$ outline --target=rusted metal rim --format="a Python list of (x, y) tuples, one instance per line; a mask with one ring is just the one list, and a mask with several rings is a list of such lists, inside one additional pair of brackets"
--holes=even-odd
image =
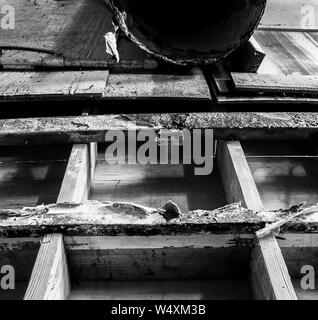
[(205, 56), (198, 58), (186, 58), (180, 57), (172, 58), (165, 55), (157, 52), (149, 48), (146, 44), (142, 42), (132, 33), (127, 25), (125, 17), (126, 17), (113, 3), (111, 7), (114, 13), (114, 18), (116, 22), (124, 34), (136, 45), (141, 49), (148, 53), (154, 57), (161, 60), (175, 65), (184, 66), (200, 66), (212, 64), (216, 63), (226, 58), (231, 54), (239, 47), (250, 39), (254, 32), (260, 22), (265, 10), (266, 6), (266, 0), (262, 3), (262, 7), (260, 9), (260, 13), (256, 22), (252, 29), (243, 35), (238, 43), (236, 43), (230, 48), (222, 55), (218, 57), (213, 57)]

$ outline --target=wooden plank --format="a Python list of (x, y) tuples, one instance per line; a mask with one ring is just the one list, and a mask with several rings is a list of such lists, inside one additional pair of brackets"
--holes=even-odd
[(235, 86), (236, 91), (249, 92), (266, 92), (283, 94), (286, 93), (314, 94), (318, 95), (318, 76), (311, 76), (289, 75), (287, 76), (281, 75), (259, 74), (251, 73), (231, 73)]
[(211, 100), (210, 90), (203, 74), (175, 75), (153, 74), (111, 74), (108, 78), (107, 85), (103, 97), (109, 99), (121, 98), (122, 99), (151, 98), (187, 99)]
[(87, 71), (45, 72), (0, 72), (0, 98), (7, 99), (43, 97), (47, 96), (52, 97), (82, 96), (89, 97), (101, 97), (105, 87), (108, 75), (108, 71), (104, 70), (105, 71)]
[(69, 270), (75, 279), (84, 280), (161, 280), (185, 280), (206, 279), (248, 279), (251, 248), (248, 243), (253, 244), (253, 235), (239, 235), (239, 241), (233, 234), (221, 235), (197, 234), (184, 234), (186, 235), (154, 236), (129, 236), (101, 237), (65, 237), (65, 247), (68, 253)]
[(83, 144), (81, 145), (74, 145), (70, 156), (68, 164), (66, 169), (65, 174), (57, 201), (59, 203), (68, 202), (75, 203), (79, 203), (88, 199), (91, 182), (94, 171), (96, 158), (95, 157), (95, 148), (90, 145)]
[(221, 105), (250, 105), (252, 108), (252, 105), (259, 105), (259, 104), (263, 105), (265, 104), (270, 106), (274, 104), (277, 108), (278, 105), (286, 105), (287, 110), (289, 104), (293, 104), (294, 106), (299, 105), (318, 105), (318, 98), (311, 98), (298, 96), (298, 97), (271, 96), (261, 95), (263, 94), (252, 96), (245, 96), (240, 94), (240, 95), (229, 96), (221, 95), (217, 96), (217, 102)]
[(275, 112), (271, 113), (251, 112), (211, 112), (209, 113), (176, 113), (150, 114), (106, 115), (67, 117), (15, 119), (0, 119), (0, 145), (4, 146), (13, 145), (28, 145), (72, 143), (79, 144), (93, 142), (105, 142), (105, 135), (108, 130), (124, 130), (159, 129), (180, 130), (180, 128), (201, 129), (214, 129), (214, 135), (215, 139), (256, 140), (318, 140), (318, 114), (313, 112)]
[[(214, 209), (225, 205), (226, 203), (221, 181), (220, 176), (217, 170), (213, 170), (212, 174), (204, 176), (196, 176), (194, 173), (195, 165), (155, 164), (110, 164), (105, 161), (105, 151), (101, 150), (94, 177), (91, 188), (90, 199), (101, 201), (107, 200), (115, 202), (126, 201), (134, 202), (151, 207), (161, 207), (168, 199), (177, 204), (182, 212), (185, 212), (196, 209)], [(125, 159), (120, 159), (121, 163), (125, 163)], [(210, 193), (211, 197), (206, 197), (206, 193)], [(129, 152), (126, 157), (133, 156)], [(179, 153), (182, 154), (182, 149)]]
[(318, 258), (318, 234), (298, 233), (300, 234), (292, 233), (283, 234), (277, 241), (280, 247), (291, 278), (295, 281), (299, 280), (298, 281), (300, 285), (301, 278), (305, 275), (300, 272), (302, 268), (307, 265), (314, 267), (315, 272), (317, 272)]
[(318, 172), (317, 165), (318, 161), (317, 154), (317, 145), (303, 142), (302, 143), (290, 142), (279, 143), (263, 142), (262, 144), (250, 143), (242, 143), (245, 153), (247, 156), (247, 161), (260, 194), (262, 198), (262, 201), (266, 210), (275, 210), (281, 208), (289, 208), (300, 203), (305, 202), (309, 205), (315, 205), (318, 201), (318, 196), (317, 192), (318, 184)]
[(39, 251), (32, 273), (28, 288), (24, 298), (26, 300), (63, 300), (67, 299), (70, 293), (70, 281), (65, 250), (64, 251), (63, 236), (60, 234), (51, 234), (45, 236), (42, 241)]
[(317, 75), (318, 71), (318, 50), (317, 41), (315, 41), (313, 35), (316, 33), (296, 32), (270, 31), (262, 31), (258, 30), (255, 34), (255, 38), (260, 44), (266, 54), (264, 61), (258, 72), (263, 73), (291, 75), (293, 74), (310, 75)]
[(217, 161), (223, 183), (223, 185), (228, 203), (237, 202), (241, 201), (244, 206), (257, 212), (263, 210), (263, 205), (249, 167), (242, 149), (240, 142), (236, 141), (219, 141), (218, 144)]
[(298, 300), (293, 286), (283, 257), (279, 246), (274, 236), (269, 236), (256, 239), (255, 247), (252, 253), (251, 270), (251, 283), (253, 295), (256, 300)]
[(1, 148), (0, 157), (0, 207), (13, 209), (18, 208), (38, 205), (43, 204), (55, 203), (58, 195), (61, 182), (63, 178), (67, 162), (69, 151), (68, 147), (58, 146), (48, 148), (44, 146), (39, 147), (17, 147)]
[[(149, 208), (136, 204), (124, 202), (109, 202), (87, 201), (82, 204), (59, 204), (12, 210), (0, 210), (0, 231), (8, 237), (41, 236), (53, 230), (70, 236), (124, 235), (165, 235), (203, 232), (220, 233), (250, 234), (264, 227), (266, 223), (272, 223), (285, 218), (289, 211), (264, 211), (257, 213), (241, 206), (237, 203), (213, 210), (197, 210), (186, 212), (172, 220), (167, 217), (168, 212), (163, 209)], [(288, 223), (281, 228), (282, 232), (305, 233), (303, 232), (313, 233), (318, 231), (318, 214), (314, 212), (304, 217), (299, 217), (294, 221)], [(295, 208), (289, 212), (295, 214)]]

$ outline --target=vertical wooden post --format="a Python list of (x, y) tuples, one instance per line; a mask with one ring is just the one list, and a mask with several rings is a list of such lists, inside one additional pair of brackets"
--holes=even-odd
[(70, 281), (62, 234), (51, 234), (45, 236), (42, 241), (36, 261), (34, 266), (29, 284), (25, 295), (24, 300), (63, 300), (67, 299), (70, 293)]
[(251, 284), (253, 297), (258, 300), (297, 300), (297, 297), (289, 275), (287, 267), (276, 239), (273, 235), (269, 235), (261, 238), (256, 238), (256, 243), (252, 253), (251, 270)]
[(264, 208), (255, 183), (240, 143), (239, 141), (218, 141), (217, 160), (226, 196), (228, 203), (240, 202), (246, 207), (257, 212), (264, 210)]

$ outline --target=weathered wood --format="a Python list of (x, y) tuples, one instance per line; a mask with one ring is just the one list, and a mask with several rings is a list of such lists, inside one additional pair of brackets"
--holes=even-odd
[(318, 202), (317, 187), (318, 189), (317, 149), (316, 144), (305, 143), (278, 143), (264, 142), (261, 144), (241, 142), (247, 157), (247, 161), (262, 199), (263, 204), (266, 210), (274, 210), (280, 208), (287, 208), (305, 201), (309, 206)]
[(68, 253), (70, 271), (75, 279), (84, 280), (177, 280), (211, 279), (247, 279), (249, 272), (249, 260), (251, 248), (247, 243), (253, 243), (253, 236), (243, 234), (236, 237), (232, 234), (227, 235), (190, 234), (186, 235), (152, 236), (79, 237), (65, 237), (65, 247)]
[(191, 75), (170, 75), (148, 74), (111, 74), (108, 78), (107, 85), (104, 92), (103, 98), (115, 99), (118, 98), (125, 99), (150, 98), (188, 99), (209, 100), (211, 99), (209, 88), (203, 74)]
[(21, 119), (10, 119), (0, 120), (0, 145), (10, 145), (72, 143), (104, 142), (107, 130), (131, 130), (152, 129), (158, 131), (162, 129), (173, 129), (180, 130), (180, 128), (191, 129), (197, 128), (204, 129), (214, 129), (214, 135), (215, 139), (234, 140), (318, 140), (318, 113), (300, 113), (294, 112), (270, 113), (257, 113), (253, 112), (237, 113), (217, 113), (202, 113), (140, 114), (88, 116)]
[(70, 293), (70, 281), (66, 257), (63, 241), (63, 236), (60, 234), (51, 234), (45, 236), (42, 241), (39, 251), (32, 273), (28, 288), (24, 298), (26, 300), (63, 300), (67, 299)]
[(274, 236), (265, 237), (256, 239), (255, 247), (252, 253), (251, 270), (251, 285), (254, 298), (258, 300), (298, 300), (288, 272), (285, 262), (278, 244)]
[(318, 259), (318, 234), (294, 233), (286, 233), (277, 239), (280, 247), (290, 275), (293, 280), (299, 280), (299, 284), (301, 279), (305, 275), (301, 273), (302, 267), (306, 266), (313, 266), (315, 271), (317, 271)]
[(63, 179), (69, 152), (68, 146), (51, 146), (31, 147), (27, 148), (22, 146), (16, 147), (1, 148), (0, 157), (0, 207), (10, 209), (32, 206), (51, 203), (56, 201), (62, 179)]
[(258, 212), (263, 210), (263, 205), (249, 167), (242, 149), (240, 142), (236, 141), (218, 141), (218, 152), (217, 156), (218, 164), (226, 196), (228, 203), (237, 202), (241, 201), (243, 205), (252, 210)]
[(291, 75), (291, 74), (312, 75), (317, 75), (318, 71), (318, 47), (315, 38), (316, 33), (302, 32), (265, 31), (260, 30), (255, 32), (254, 38), (260, 43), (266, 55), (266, 56), (258, 72), (263, 73)]
[(276, 96), (268, 96), (260, 94), (259, 95), (251, 96), (237, 95), (231, 96), (219, 95), (216, 97), (219, 104), (224, 106), (228, 105), (250, 105), (251, 108), (254, 105), (270, 105), (275, 104), (276, 108), (281, 105), (283, 105), (283, 110), (288, 110), (290, 104), (297, 105), (318, 105), (318, 98), (301, 97), (301, 96), (292, 97)]
[[(94, 170), (95, 165), (95, 161), (94, 149), (89, 145), (84, 144), (80, 145), (74, 145), (72, 150), (66, 170), (57, 202), (60, 203), (70, 202), (73, 203), (80, 203), (88, 199), (90, 187)], [(91, 152), (92, 149), (93, 155)]]
[(87, 71), (45, 72), (2, 72), (0, 75), (0, 99), (17, 99), (34, 98), (38, 97), (45, 98), (74, 96), (97, 97), (101, 97), (106, 85), (106, 81), (108, 76), (108, 71), (104, 70), (102, 71)]
[(249, 73), (231, 73), (235, 86), (236, 91), (253, 92), (260, 92), (281, 93), (279, 94), (288, 93), (313, 94), (318, 94), (318, 76), (311, 76), (289, 75), (287, 76), (281, 75), (259, 74)]
[[(14, 268), (15, 274), (15, 279), (17, 283), (22, 282), (28, 282), (30, 279), (33, 267), (36, 260), (37, 255), (40, 245), (40, 238), (29, 237), (25, 238), (6, 238), (5, 234), (1, 234), (0, 243), (0, 266), (10, 265)], [(22, 299), (25, 292), (24, 290), (22, 297)], [(0, 292), (3, 291), (5, 290), (0, 290)]]
[[(119, 158), (120, 163), (110, 163), (105, 161), (105, 150), (100, 150), (99, 156), (93, 181), (91, 187), (90, 199), (101, 201), (108, 200), (113, 202), (124, 201), (122, 200), (134, 202), (151, 207), (161, 207), (168, 199), (178, 204), (182, 212), (198, 209), (216, 209), (226, 204), (225, 198), (219, 173), (215, 168), (211, 174), (203, 176), (195, 175), (195, 165), (171, 164), (141, 164), (137, 162), (136, 164), (128, 164), (126, 160), (136, 158), (129, 150), (124, 157)], [(210, 196), (206, 197), (207, 192)], [(182, 149), (180, 153), (182, 156)]]
[(118, 71), (129, 70), (130, 72), (134, 70), (152, 70), (157, 68), (158, 64), (156, 60), (120, 60), (120, 62), (112, 61), (86, 60), (88, 59), (81, 60), (77, 60), (67, 59), (62, 57), (54, 58), (31, 58), (27, 59), (19, 57), (17, 58), (0, 58), (0, 64), (6, 71), (10, 71), (14, 70), (18, 68), (23, 71), (36, 68), (41, 68), (41, 70), (47, 70), (63, 68), (64, 70), (69, 69), (75, 70), (82, 69), (106, 69), (110, 71)]
[[(72, 236), (123, 235), (150, 235), (185, 234), (200, 232), (227, 233), (253, 233), (264, 227), (268, 223), (274, 223), (295, 213), (295, 208), (291, 211), (267, 211), (256, 213), (237, 204), (233, 204), (214, 210), (196, 210), (183, 213), (178, 217), (171, 220), (164, 218), (168, 213), (162, 209), (149, 208), (134, 204), (124, 202), (119, 203), (88, 201), (83, 204), (60, 204), (15, 210), (0, 210), (0, 233), (10, 237), (41, 236), (48, 233), (57, 232)], [(281, 228), (282, 232), (307, 233), (313, 233), (318, 231), (318, 212), (314, 211), (310, 214), (296, 219), (284, 224)]]

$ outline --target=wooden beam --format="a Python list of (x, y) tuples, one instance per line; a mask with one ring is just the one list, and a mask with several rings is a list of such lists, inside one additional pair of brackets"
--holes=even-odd
[(281, 93), (279, 94), (288, 93), (311, 94), (318, 94), (318, 76), (312, 76), (292, 75), (284, 76), (286, 75), (265, 74), (243, 73), (231, 73), (235, 86), (236, 91), (253, 92), (260, 92)]
[(117, 99), (158, 98), (181, 99), (211, 100), (211, 97), (208, 85), (203, 74), (172, 75), (156, 74), (110, 74), (108, 78), (107, 85), (104, 92), (103, 99)]
[(241, 201), (243, 206), (246, 206), (247, 208), (258, 212), (264, 209), (252, 175), (241, 146), (240, 142), (236, 141), (219, 141), (217, 156), (218, 165), (225, 190), (226, 198), (229, 203), (237, 202)]
[(45, 236), (42, 241), (36, 261), (34, 266), (29, 284), (25, 295), (24, 300), (63, 300), (67, 299), (70, 293), (70, 281), (67, 263), (63, 241), (63, 236), (60, 234), (51, 234)]
[(251, 247), (253, 243), (253, 235), (217, 234), (219, 235), (199, 233), (201, 234), (143, 236), (133, 236), (65, 237), (65, 247), (68, 253), (69, 266), (75, 279), (86, 280), (165, 280), (224, 279), (248, 279)]
[(61, 203), (65, 202), (78, 203), (82, 202), (88, 199), (91, 182), (94, 171), (96, 159), (96, 145), (80, 144), (82, 145), (74, 145), (72, 149), (60, 191), (57, 202)]
[(54, 97), (59, 98), (75, 97), (73, 96), (86, 97), (101, 97), (105, 88), (109, 72), (106, 70), (101, 71), (91, 71), (41, 72), (0, 72), (0, 99), (7, 100), (21, 100), (37, 98), (45, 99), (47, 98), (51, 99)]
[(256, 243), (252, 253), (251, 270), (251, 285), (254, 298), (258, 300), (298, 300), (293, 286), (280, 248), (274, 236), (269, 236), (256, 239)]
[[(281, 220), (288, 215), (288, 211), (273, 211), (256, 213), (236, 203), (214, 210), (196, 210), (183, 213), (180, 217), (168, 221), (164, 218), (163, 209), (148, 208), (135, 204), (124, 202), (101, 202), (96, 201), (87, 201), (82, 204), (59, 204), (12, 210), (0, 210), (0, 233), (10, 237), (42, 236), (47, 233), (58, 232), (68, 235), (89, 236), (106, 235), (142, 235), (194, 233), (203, 231), (219, 233), (253, 233), (263, 228), (268, 223), (273, 223)], [(318, 221), (317, 214), (311, 214), (287, 223), (281, 227), (281, 232), (298, 233), (311, 233), (318, 232)], [(295, 207), (293, 207), (289, 214), (295, 213)]]
[(214, 135), (215, 139), (256, 140), (318, 140), (318, 114), (313, 112), (283, 112), (277, 113), (243, 112), (239, 113), (219, 112), (211, 113), (181, 113), (110, 115), (103, 115), (68, 117), (13, 119), (0, 119), (0, 145), (24, 145), (73, 143), (105, 142), (105, 135), (108, 130), (131, 130), (152, 129), (158, 131), (162, 129), (177, 130), (181, 128), (196, 129), (214, 129)]

